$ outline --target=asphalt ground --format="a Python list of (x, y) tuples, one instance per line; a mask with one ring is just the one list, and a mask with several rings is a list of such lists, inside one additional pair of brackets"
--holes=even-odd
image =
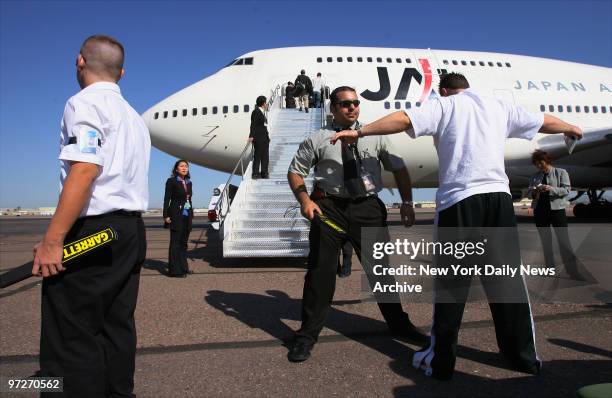
[[(612, 306), (596, 300), (589, 303), (533, 303), (538, 354), (544, 363), (540, 376), (532, 376), (510, 370), (498, 352), (488, 305), (484, 302), (468, 303), (460, 333), (456, 374), (452, 381), (440, 382), (426, 377), (411, 367), (412, 355), (419, 347), (389, 336), (377, 306), (364, 299), (361, 289), (362, 271), (355, 256), (352, 277), (337, 280), (337, 289), (326, 327), (309, 360), (301, 364), (288, 363), (283, 343), (299, 325), (300, 305), (305, 267), (305, 259), (222, 259), (220, 240), (203, 219), (196, 218), (189, 246), (190, 267), (195, 273), (184, 279), (165, 277), (169, 232), (161, 228), (160, 218), (146, 218), (148, 246), (146, 262), (142, 271), (137, 313), (138, 347), (136, 362), (135, 393), (142, 397), (311, 397), (344, 396), (367, 397), (572, 397), (581, 386), (612, 381)], [(40, 281), (32, 278), (0, 291), (0, 375), (4, 377), (25, 377), (34, 375), (38, 369), (40, 321)], [(6, 270), (31, 260), (31, 248), (42, 236), (49, 219), (2, 217), (0, 221), (0, 270)], [(427, 303), (403, 304), (416, 325), (428, 331), (431, 321), (432, 305)], [(416, 222), (420, 227), (432, 225), (433, 212), (419, 211)], [(389, 220), (392, 225), (399, 226), (399, 214), (391, 210)], [(532, 223), (529, 217), (519, 216), (519, 224)], [(20, 392), (17, 397), (37, 396)], [(571, 219), (572, 226), (584, 225)]]

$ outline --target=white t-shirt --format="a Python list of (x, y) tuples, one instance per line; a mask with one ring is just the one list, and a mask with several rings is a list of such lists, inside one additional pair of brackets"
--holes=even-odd
[(523, 108), (492, 97), (482, 96), (468, 88), (459, 94), (431, 99), (418, 108), (406, 111), (412, 123), (413, 128), (406, 132), (413, 138), (428, 135), (433, 136), (439, 159), (439, 186), (436, 197), (436, 208), (438, 212), (443, 210), (472, 195), (493, 192), (505, 192), (510, 194), (508, 177), (505, 173), (504, 160), (504, 146), (506, 138), (514, 138), (533, 139), (543, 123), (543, 114), (527, 112)]
[(321, 77), (316, 77), (312, 79), (313, 91), (320, 92), (323, 86), (323, 78)]
[(84, 207), (80, 216), (90, 216), (108, 213), (116, 210), (145, 211), (148, 205), (148, 174), (151, 142), (148, 130), (142, 118), (127, 102), (122, 96), (118, 85), (110, 82), (99, 82), (86, 87), (67, 101), (61, 123), (60, 150), (59, 156), (61, 167), (60, 187), (62, 188), (69, 171), (71, 161), (92, 163), (101, 166), (100, 174), (93, 183), (91, 199)]

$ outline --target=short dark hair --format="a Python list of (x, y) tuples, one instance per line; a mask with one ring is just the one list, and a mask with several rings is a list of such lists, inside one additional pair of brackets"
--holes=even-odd
[(318, 72), (317, 75), (317, 77), (321, 76), (321, 72)]
[(459, 73), (452, 72), (442, 75), (440, 80), (439, 87), (440, 91), (442, 88), (449, 89), (466, 89), (470, 87), (470, 86), (465, 76)]
[(305, 70), (303, 69), (299, 72), (303, 75), (305, 74)]
[(332, 106), (337, 104), (338, 102), (338, 95), (340, 92), (349, 91), (357, 93), (355, 89), (349, 86), (339, 86), (332, 91), (330, 95), (330, 101)]
[[(180, 163), (186, 163), (189, 168), (189, 163), (188, 161), (183, 159), (180, 159), (175, 162), (175, 163), (172, 170), (172, 176), (175, 177), (178, 175), (176, 170)], [(186, 176), (186, 178), (190, 178), (190, 173), (188, 172)]]
[(266, 97), (262, 95), (260, 96), (258, 96), (256, 100), (256, 106), (260, 107), (264, 105), (266, 101)]
[(543, 161), (549, 164), (552, 164), (553, 158), (546, 152), (542, 150), (535, 150), (532, 154), (531, 160), (534, 165), (536, 162)]
[(113, 78), (118, 81), (121, 77), (121, 72), (123, 68), (125, 53), (123, 45), (113, 37), (105, 35), (92, 35), (85, 40), (81, 47), (80, 52), (91, 71), (99, 75)]

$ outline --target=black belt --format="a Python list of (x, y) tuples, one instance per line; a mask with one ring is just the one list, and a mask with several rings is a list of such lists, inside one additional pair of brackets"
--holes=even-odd
[(316, 200), (324, 198), (329, 198), (337, 201), (352, 202), (356, 202), (364, 200), (373, 197), (377, 197), (377, 194), (375, 193), (366, 196), (354, 197), (342, 197), (337, 195), (331, 194), (317, 187), (316, 186), (311, 195), (311, 199)]

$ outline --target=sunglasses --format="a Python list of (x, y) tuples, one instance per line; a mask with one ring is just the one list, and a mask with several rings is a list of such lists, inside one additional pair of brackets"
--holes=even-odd
[(360, 103), (360, 100), (343, 100), (338, 102), (339, 105), (344, 108), (349, 108), (351, 104), (352, 105), (355, 107), (359, 107)]

